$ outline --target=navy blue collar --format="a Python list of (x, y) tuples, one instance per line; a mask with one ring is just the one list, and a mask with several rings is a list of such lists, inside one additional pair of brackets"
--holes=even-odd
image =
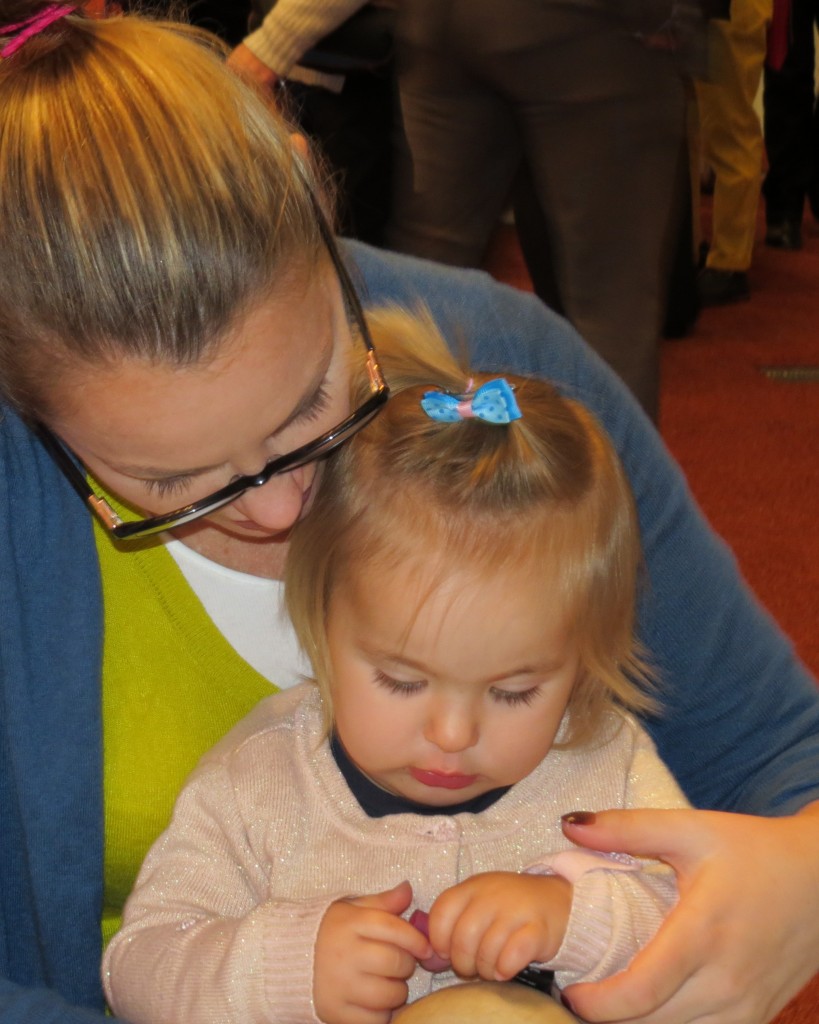
[(444, 807), (435, 807), (415, 802), (382, 789), (371, 780), (351, 761), (336, 734), (333, 733), (330, 740), (330, 748), (337, 765), (355, 798), (368, 817), (378, 818), (394, 814), (408, 813), (425, 816), (455, 815), (461, 813), (479, 813), (491, 806), (505, 794), (511, 787), (507, 786), (488, 791), (478, 796), (462, 802)]

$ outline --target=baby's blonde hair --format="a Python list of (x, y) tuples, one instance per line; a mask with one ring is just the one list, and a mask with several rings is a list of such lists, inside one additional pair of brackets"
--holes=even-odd
[[(634, 632), (636, 595), (641, 554), (635, 506), (626, 477), (609, 439), (590, 412), (543, 381), (503, 374), (513, 387), (523, 418), (499, 427), (474, 419), (445, 424), (431, 419), (419, 405), (425, 390), (436, 389), (458, 395), (497, 376), (462, 369), (427, 314), (415, 316), (393, 309), (370, 314), (368, 318), (392, 397), (380, 415), (329, 461), (312, 512), (293, 532), (286, 573), (286, 600), (302, 646), (311, 659), (330, 716), (329, 658), (326, 639), (327, 616), (334, 589), (361, 569), (388, 574), (399, 565), (424, 565), (436, 580), (465, 567), (491, 585), (491, 575), (501, 569), (526, 570), (544, 579), (544, 600), (559, 601), (573, 623), (581, 657), (581, 672), (570, 701), (566, 745), (587, 742), (594, 736), (604, 710), (613, 702), (640, 712), (654, 709), (651, 678)], [(366, 394), (362, 383), (354, 399), (359, 402)]]
[[(243, 311), (276, 288), (287, 285), (288, 273), (309, 271), (320, 252), (312, 170), (293, 148), (289, 125), (224, 64), (225, 48), (211, 35), (190, 26), (131, 15), (95, 20), (76, 13), (58, 20), (0, 63), (0, 395), (29, 417), (43, 413), (51, 381), (66, 361), (81, 359), (92, 362), (127, 356), (184, 365), (207, 357)], [(36, 12), (43, 3), (9, 0), (18, 18)]]

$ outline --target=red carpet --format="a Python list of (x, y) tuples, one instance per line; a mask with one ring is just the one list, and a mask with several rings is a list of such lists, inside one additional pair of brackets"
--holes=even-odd
[[(688, 477), (694, 494), (711, 522), (732, 548), (748, 581), (791, 638), (804, 661), (819, 676), (819, 359), (819, 227), (806, 216), (804, 249), (797, 253), (776, 251), (758, 243), (750, 276), (751, 302), (703, 311), (690, 337), (663, 343), (661, 432)], [(532, 289), (511, 228), (500, 229), (489, 254), (487, 268), (503, 281)], [(778, 1016), (776, 1024), (819, 1024), (819, 976)], [(769, 379), (764, 370), (772, 369), (781, 379)]]

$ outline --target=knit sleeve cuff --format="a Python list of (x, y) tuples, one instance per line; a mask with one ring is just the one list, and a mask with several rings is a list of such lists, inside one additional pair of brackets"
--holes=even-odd
[(243, 43), (257, 58), (280, 77), (285, 77), (309, 47), (302, 48), (300, 39), (289, 38), (287, 33), (277, 33), (274, 26), (269, 28), (266, 21), (257, 29), (244, 38)]
[(669, 909), (676, 900), (676, 887), (673, 871), (660, 869), (649, 874), (600, 870), (586, 872), (574, 883), (572, 905), (563, 943), (553, 959), (544, 965), (556, 972), (556, 982), (560, 987), (581, 981), (596, 981), (625, 969), (639, 950), (653, 937)]
[(246, 37), (243, 41), (253, 54), (280, 77), (285, 77), (306, 52), (363, 5), (362, 0), (322, 0), (311, 3), (290, 3), (280, 0), (266, 16), (260, 27)]
[(265, 958), (266, 968), (265, 993), (268, 1006), (267, 1019), (276, 1024), (320, 1024), (313, 1004), (314, 953), (319, 927), (329, 906), (337, 897), (324, 896), (318, 899), (272, 904), (265, 943)]

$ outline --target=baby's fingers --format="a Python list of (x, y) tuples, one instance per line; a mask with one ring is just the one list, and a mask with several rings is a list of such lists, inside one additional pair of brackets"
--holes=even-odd
[(363, 973), (386, 979), (407, 979), (412, 975), (417, 965), (417, 957), (399, 946), (388, 941), (362, 942), (358, 966)]
[(515, 930), (507, 934), (502, 946), (495, 957), (495, 971), (494, 980), (509, 980), (532, 963), (540, 960), (539, 951), (542, 944), (542, 938), (536, 922), (527, 922)]

